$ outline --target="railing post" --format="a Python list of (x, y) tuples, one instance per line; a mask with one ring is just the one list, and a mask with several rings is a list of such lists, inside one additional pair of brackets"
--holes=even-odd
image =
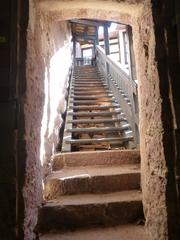
[(133, 80), (134, 82), (133, 75), (133, 71), (132, 66), (133, 68), (132, 61), (132, 53), (130, 43), (131, 45), (130, 40), (130, 34), (131, 34), (130, 30), (130, 26), (126, 26), (127, 34), (127, 39), (128, 53), (129, 51), (128, 57), (129, 73), (130, 81), (130, 85), (131, 89), (130, 90), (131, 92), (129, 97), (130, 97), (132, 112), (132, 128), (134, 135), (135, 144), (137, 145), (138, 138), (137, 136), (136, 129), (135, 112), (135, 105), (133, 95)]
[(96, 30), (96, 46), (99, 45), (99, 40), (98, 29), (99, 29), (97, 25)]
[(73, 38), (73, 61), (75, 67), (76, 65), (76, 40), (74, 36)]
[(109, 55), (110, 54), (109, 39), (108, 25), (106, 24), (104, 24), (104, 46), (106, 55)]

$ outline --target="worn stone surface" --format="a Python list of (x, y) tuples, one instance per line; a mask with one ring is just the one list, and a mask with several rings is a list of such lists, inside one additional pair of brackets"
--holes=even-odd
[(96, 19), (105, 20), (118, 21), (126, 24), (130, 24), (140, 15), (143, 8), (143, 1), (115, 1), (84, 1), (74, 0), (72, 1), (40, 1), (40, 6), (43, 11), (48, 14), (51, 19), (58, 21), (66, 19), (66, 20), (76, 18), (85, 18)]
[[(166, 15), (164, 10), (170, 1), (158, 4), (153, 2), (153, 8), (151, 8), (151, 1), (146, 1), (143, 13), (138, 24), (138, 30), (134, 25), (134, 37), (138, 77), (139, 81), (138, 83), (140, 114), (140, 137), (142, 173), (143, 200), (146, 219), (146, 224), (150, 239), (176, 239), (177, 237), (176, 225), (177, 217), (177, 208), (175, 184), (174, 177), (175, 179), (174, 171), (175, 167), (174, 162), (175, 157), (174, 154), (172, 112), (171, 105), (169, 99), (170, 98), (169, 91), (168, 75), (164, 70), (168, 68), (166, 64), (166, 58), (165, 41), (166, 37), (164, 33), (165, 22), (162, 16)], [(159, 21), (159, 26), (155, 26)]]
[(124, 224), (136, 221), (143, 216), (141, 196), (140, 192), (136, 191), (128, 191), (124, 192), (119, 192), (108, 194), (99, 194), (85, 195), (87, 194), (80, 195), (64, 196), (57, 200), (47, 203), (40, 209), (38, 226), (39, 232), (47, 232), (51, 230), (55, 230), (93, 226), (104, 226), (120, 224)]
[(64, 167), (68, 167), (89, 166), (117, 166), (123, 164), (133, 164), (140, 163), (140, 154), (139, 150), (113, 150), (109, 151), (102, 151), (88, 152), (84, 152), (60, 153), (56, 154), (52, 157), (53, 161), (52, 166), (53, 171), (61, 170)]
[(58, 239), (65, 240), (85, 240), (83, 239), (90, 240), (94, 239), (103, 240), (120, 240), (118, 239), (125, 240), (147, 240), (147, 236), (146, 235), (144, 226), (136, 225), (125, 225), (121, 226), (117, 226), (106, 228), (99, 228), (83, 230), (72, 231), (55, 233), (46, 234), (40, 237), (41, 240), (60, 240)]
[(67, 168), (57, 172), (52, 173), (46, 180), (45, 183), (44, 194), (46, 199), (56, 199), (63, 195), (73, 194), (88, 193), (104, 193), (118, 191), (136, 189), (140, 189), (140, 170), (139, 165), (135, 165), (131, 164), (132, 165), (126, 165), (118, 167), (98, 167), (88, 168), (88, 167), (72, 169), (73, 168)]

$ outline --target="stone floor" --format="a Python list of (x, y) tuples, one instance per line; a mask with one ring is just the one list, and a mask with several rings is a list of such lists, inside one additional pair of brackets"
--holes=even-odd
[(105, 228), (100, 228), (84, 230), (77, 230), (72, 232), (56, 233), (50, 233), (40, 237), (40, 240), (146, 240), (148, 239), (145, 233), (145, 230), (143, 226), (137, 225), (126, 225), (122, 226), (121, 224), (121, 226)]

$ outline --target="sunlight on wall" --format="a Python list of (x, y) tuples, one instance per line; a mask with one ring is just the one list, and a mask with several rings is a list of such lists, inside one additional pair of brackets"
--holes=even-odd
[[(48, 150), (53, 153), (58, 142), (58, 137), (59, 129), (61, 125), (62, 121), (61, 114), (65, 111), (66, 105), (65, 101), (65, 97), (67, 85), (67, 79), (69, 71), (72, 61), (71, 54), (71, 50), (69, 46), (69, 41), (68, 44), (58, 50), (50, 60), (50, 68), (48, 69), (46, 68), (44, 84), (45, 101), (42, 121), (41, 132), (41, 138), (40, 159), (43, 166), (45, 155), (45, 147), (47, 147), (46, 141), (50, 141), (52, 148)], [(49, 70), (49, 76), (47, 75)]]
[(68, 47), (63, 47), (53, 56), (50, 62), (50, 114), (49, 129), (49, 133), (50, 135), (53, 131), (58, 131), (61, 123), (57, 118), (59, 118), (57, 116), (65, 111), (65, 100), (64, 102), (65, 94), (65, 86), (67, 78), (67, 76), (69, 72), (69, 68), (71, 64), (71, 53)]
[(45, 73), (44, 88), (44, 92), (45, 98), (44, 103), (43, 116), (41, 124), (41, 138), (40, 155), (41, 165), (43, 165), (43, 157), (45, 153), (44, 145), (45, 143), (45, 139), (44, 137), (46, 133), (47, 128), (46, 130), (46, 128), (48, 121), (48, 101), (49, 97), (48, 88), (48, 77), (47, 68), (46, 66)]

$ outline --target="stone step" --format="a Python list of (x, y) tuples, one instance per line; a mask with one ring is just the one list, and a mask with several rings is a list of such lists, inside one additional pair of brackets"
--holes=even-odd
[(54, 172), (55, 171), (60, 170), (65, 167), (72, 167), (93, 166), (119, 166), (123, 164), (136, 164), (140, 163), (140, 154), (139, 150), (111, 150), (109, 151), (94, 151), (80, 152), (60, 153), (56, 153), (53, 157), (52, 167)]
[(107, 228), (99, 227), (95, 228), (83, 229), (82, 230), (78, 229), (74, 231), (60, 231), (53, 233), (47, 233), (40, 236), (40, 240), (90, 240), (94, 239), (99, 240), (148, 240), (148, 238), (145, 231), (145, 227), (141, 225), (133, 224), (126, 224), (128, 225), (123, 225), (111, 227), (105, 227)]
[(125, 164), (121, 166), (105, 167), (85, 167), (67, 168), (63, 168), (63, 170), (58, 171), (54, 172), (46, 178), (44, 187), (44, 191), (45, 199), (48, 200), (57, 199), (63, 195), (79, 194), (86, 193), (108, 193), (112, 192), (117, 191), (140, 189), (140, 164)]
[(39, 210), (38, 227), (38, 232), (48, 232), (52, 230), (71, 229), (93, 226), (107, 226), (125, 224), (134, 222), (143, 217), (142, 198), (140, 192), (135, 190), (103, 194), (84, 194), (78, 195), (62, 196), (60, 199), (48, 202)]

